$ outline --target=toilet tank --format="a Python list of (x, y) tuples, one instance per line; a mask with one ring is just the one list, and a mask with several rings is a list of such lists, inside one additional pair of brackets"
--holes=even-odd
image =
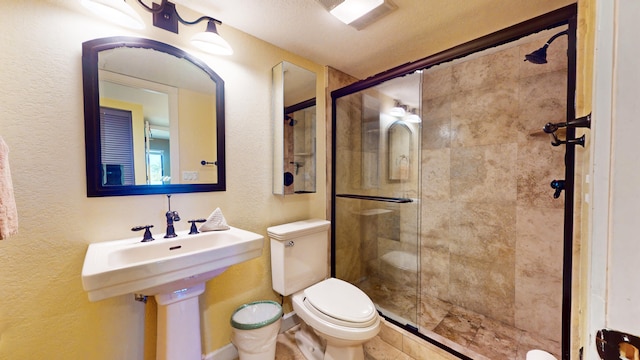
[(301, 290), (326, 278), (328, 265), (328, 237), (330, 221), (318, 219), (311, 219), (274, 226), (267, 229), (270, 239), (272, 279), (273, 289), (282, 295), (286, 296)]

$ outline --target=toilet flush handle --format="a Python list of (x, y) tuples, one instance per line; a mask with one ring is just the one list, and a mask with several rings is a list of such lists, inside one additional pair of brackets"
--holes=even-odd
[(285, 247), (293, 247), (295, 245), (294, 241), (291, 240), (289, 241), (285, 244)]

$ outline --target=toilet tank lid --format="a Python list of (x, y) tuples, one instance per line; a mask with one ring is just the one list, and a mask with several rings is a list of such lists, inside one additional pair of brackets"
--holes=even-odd
[(324, 231), (329, 228), (330, 222), (323, 219), (309, 219), (270, 227), (267, 229), (269, 237), (273, 239), (282, 241), (296, 238), (302, 236), (319, 232)]

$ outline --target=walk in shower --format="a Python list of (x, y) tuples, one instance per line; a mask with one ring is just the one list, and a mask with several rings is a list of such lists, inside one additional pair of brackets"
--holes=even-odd
[(434, 64), (357, 90), (333, 93), (334, 128), (333, 147), (333, 275), (357, 285), (372, 298), (382, 316), (445, 347), (462, 358), (524, 359), (527, 350), (544, 349), (561, 359), (563, 331), (563, 285), (565, 209), (564, 196), (555, 197), (550, 182), (565, 178), (565, 146), (551, 146), (552, 138), (542, 130), (546, 123), (566, 121), (572, 101), (567, 100), (569, 85), (568, 36), (559, 36), (548, 49), (548, 64), (538, 65), (524, 60), (525, 56), (541, 46), (553, 35), (568, 29), (566, 24), (505, 41), (495, 46)]

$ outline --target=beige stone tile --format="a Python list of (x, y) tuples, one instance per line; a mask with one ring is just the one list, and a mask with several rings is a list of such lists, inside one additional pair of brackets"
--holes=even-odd
[(377, 335), (383, 340), (397, 349), (401, 350), (402, 348), (403, 335), (403, 331), (392, 325), (387, 323), (386, 321), (383, 321), (381, 327), (380, 333)]
[(354, 282), (362, 277), (366, 266), (361, 260), (361, 244), (360, 237), (361, 233), (360, 224), (358, 213), (360, 212), (360, 201), (349, 199), (337, 198), (338, 206), (336, 206), (336, 216), (338, 220), (336, 223), (336, 252), (338, 256), (336, 263), (336, 276), (347, 281)]
[(522, 331), (513, 327), (488, 318), (485, 318), (478, 332), (473, 340), (469, 345), (469, 349), (484, 355), (493, 360), (510, 360), (516, 357), (519, 341), (521, 337)]
[(425, 290), (422, 288), (423, 294), (421, 298), (419, 319), (418, 323), (421, 329), (434, 330), (442, 321), (449, 312), (452, 306), (450, 303), (431, 296), (425, 295)]
[(534, 277), (544, 281), (545, 277), (557, 278), (561, 276), (563, 259), (563, 249), (564, 209), (523, 207), (519, 206), (517, 210), (516, 232), (517, 236), (516, 243), (516, 266), (517, 274), (528, 277)]
[(378, 336), (364, 344), (364, 348), (366, 356), (366, 358), (376, 360), (393, 360), (397, 359), (402, 355), (402, 351), (384, 341)]
[[(455, 202), (451, 204), (450, 227), (450, 250), (452, 254), (458, 256), (462, 262), (467, 258), (475, 259), (479, 261), (496, 263), (513, 266), (515, 258), (516, 222), (516, 209), (515, 204), (497, 204), (482, 202)], [(469, 267), (469, 271), (477, 270)]]
[[(420, 288), (423, 295), (444, 299), (449, 299), (450, 269), (450, 254), (448, 248), (432, 248), (424, 246), (421, 249)], [(429, 323), (422, 322), (425, 324)]]
[(526, 360), (526, 353), (531, 350), (538, 349), (546, 351), (554, 355), (557, 359), (561, 359), (561, 343), (557, 341), (550, 340), (527, 332), (523, 332), (518, 347), (516, 360)]
[(392, 313), (414, 323), (417, 322), (417, 312), (416, 308), (417, 298), (417, 289), (415, 287), (408, 287), (397, 284), (381, 279), (379, 275), (370, 276), (367, 280), (357, 284), (372, 300), (379, 308)]
[(458, 358), (430, 344), (423, 340), (421, 340), (409, 335), (405, 335), (403, 339), (403, 352), (413, 359), (422, 360), (453, 360)]
[(451, 132), (451, 122), (450, 115), (446, 117), (436, 118), (431, 118), (425, 117), (423, 120), (421, 134), (422, 134), (421, 143), (422, 149), (441, 149), (450, 147), (452, 133)]
[(454, 94), (451, 105), (451, 147), (464, 147), (500, 144), (516, 141), (515, 132), (518, 123), (513, 119), (517, 119), (520, 112), (518, 101), (519, 85), (518, 81), (514, 80), (490, 87), (480, 88)]
[(556, 199), (553, 196), (555, 190), (550, 187), (551, 180), (560, 180), (565, 178), (564, 157), (564, 147), (553, 147), (546, 141), (542, 141), (532, 138), (526, 143), (520, 143), (518, 146), (518, 155), (516, 164), (517, 194), (518, 205), (525, 207), (533, 207), (554, 208), (559, 209), (564, 208), (564, 190), (561, 194), (560, 198)]
[(454, 65), (452, 71), (452, 76), (453, 80), (452, 91), (457, 92), (466, 91), (479, 88), (494, 87), (500, 84), (517, 78), (519, 74), (519, 68), (521, 60), (518, 47), (513, 47), (502, 50), (495, 53), (485, 55)]
[(430, 249), (436, 249), (445, 251), (449, 251), (449, 245), (450, 241), (449, 228), (450, 204), (448, 200), (435, 200), (423, 198), (421, 202), (421, 209), (420, 244), (423, 248)]
[(383, 255), (380, 264), (380, 271), (378, 275), (385, 281), (392, 283), (400, 287), (405, 288), (415, 289), (417, 285), (418, 259), (415, 248), (413, 252), (401, 251), (395, 251)]
[(342, 150), (337, 152), (333, 155), (336, 157), (336, 168), (339, 175), (336, 180), (337, 193), (353, 193), (352, 189), (359, 189), (361, 186), (361, 163), (362, 153), (359, 151)]
[(452, 75), (452, 67), (439, 67), (437, 66), (423, 71), (422, 92), (424, 99), (430, 99), (440, 97), (451, 93), (452, 91), (453, 80)]
[(451, 196), (453, 201), (506, 203), (515, 202), (517, 198), (516, 164), (517, 154), (517, 143), (495, 145), (479, 146), (464, 148), (452, 148), (451, 153)]
[(509, 324), (514, 324), (515, 296), (514, 263), (505, 262), (501, 261), (481, 261), (469, 258), (452, 255), (451, 270), (450, 301), (455, 304), (503, 322)]
[(562, 295), (562, 280), (561, 275), (554, 277), (536, 274), (526, 275), (519, 269), (516, 276), (517, 282), (516, 287), (517, 289), (515, 299), (515, 323), (516, 327), (532, 332), (538, 335), (546, 337), (559, 342), (561, 338), (561, 317)]
[[(520, 110), (520, 115), (513, 120), (520, 135), (518, 139), (519, 142), (527, 142), (527, 135), (534, 131), (542, 130), (545, 124), (550, 123), (566, 122), (566, 90), (567, 74), (566, 70), (551, 72), (526, 78), (522, 78), (519, 82), (519, 90), (520, 88), (518, 103)], [(548, 145), (551, 141), (551, 136), (542, 136), (542, 138)], [(557, 132), (559, 138), (564, 139), (563, 130)]]
[(463, 346), (467, 346), (475, 336), (480, 327), (483, 320), (484, 316), (474, 312), (458, 306), (452, 306), (449, 312), (438, 326), (433, 331), (438, 334)]
[[(338, 152), (353, 149), (350, 145), (360, 144), (360, 121), (338, 121), (336, 124), (336, 132), (341, 135), (341, 139), (347, 140), (337, 142), (336, 145)], [(338, 99), (336, 110), (336, 116), (340, 119), (361, 119), (362, 107), (362, 96), (359, 94), (355, 94)]]
[(425, 119), (422, 123), (422, 150), (447, 148), (451, 146), (451, 118), (445, 118)]
[(422, 200), (438, 200), (442, 201), (450, 199), (451, 187), (451, 180), (450, 176), (451, 164), (451, 151), (447, 148), (442, 149), (428, 150), (422, 150), (422, 161), (421, 165), (422, 179)]

